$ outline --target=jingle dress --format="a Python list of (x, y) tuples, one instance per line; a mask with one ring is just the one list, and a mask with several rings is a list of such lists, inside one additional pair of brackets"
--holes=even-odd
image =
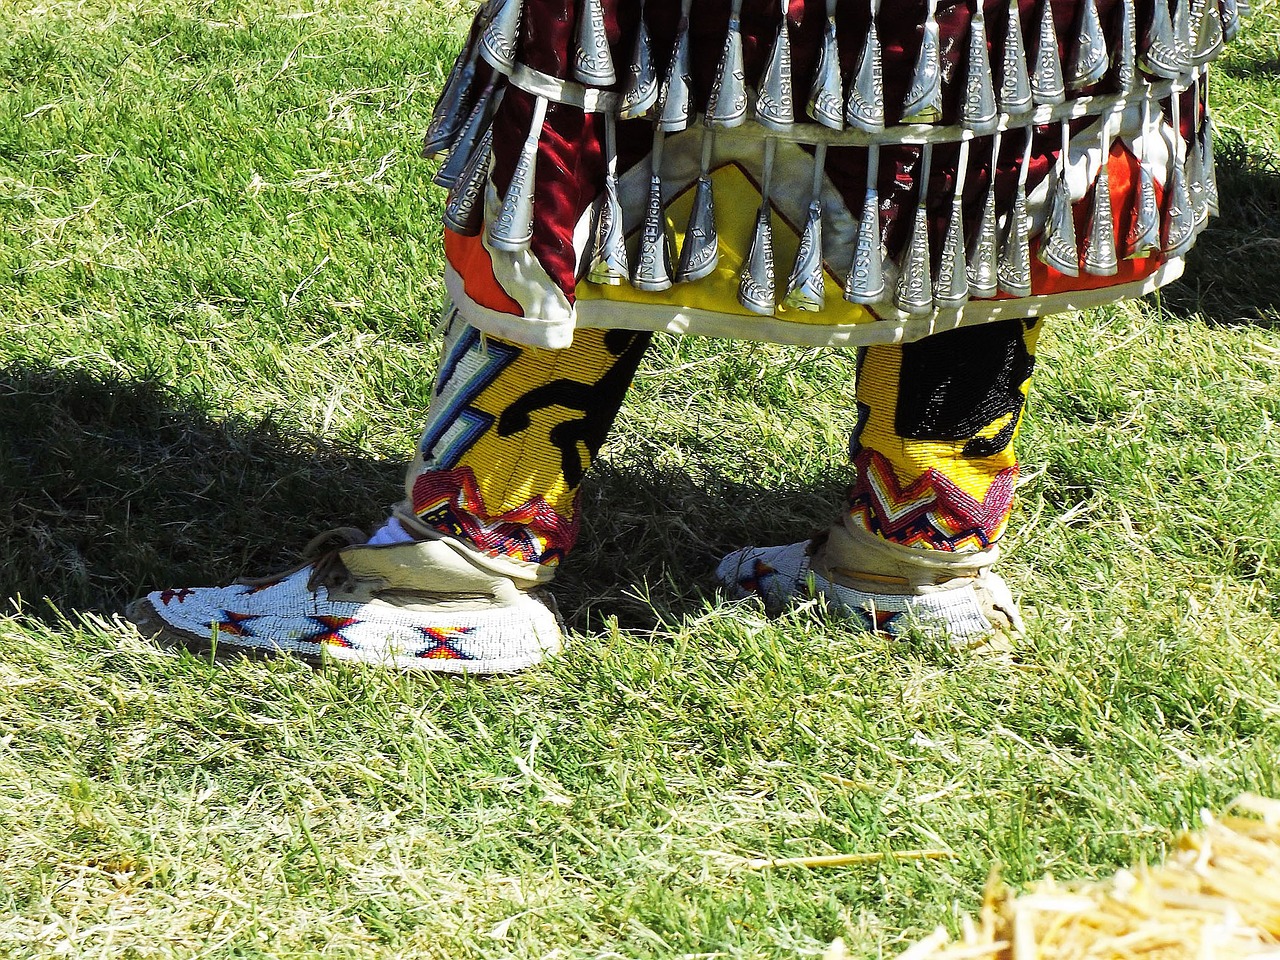
[(436, 180), (451, 190), (445, 219), (448, 293), (469, 322), (484, 331), (538, 347), (564, 347), (577, 327), (661, 330), (800, 344), (860, 345), (914, 340), (938, 331), (1005, 318), (1045, 315), (1148, 292), (1180, 275), (1183, 256), (1217, 204), (1205, 68), (1240, 27), (1240, 0), (886, 0), (642, 0), (494, 0), (480, 10), (426, 136), (426, 153), (445, 157)]

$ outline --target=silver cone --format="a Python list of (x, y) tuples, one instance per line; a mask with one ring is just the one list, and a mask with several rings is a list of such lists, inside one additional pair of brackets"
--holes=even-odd
[(911, 85), (903, 105), (901, 122), (934, 123), (942, 117), (942, 96), (939, 28), (936, 18), (937, 0), (929, 0), (927, 17), (924, 25), (921, 45), (916, 62)]
[(842, 86), (837, 34), (833, 0), (829, 0), (827, 20), (812, 89), (807, 107), (809, 116), (822, 125), (835, 130), (843, 130), (843, 117), (845, 106)]
[(825, 275), (823, 263), (821, 187), (826, 157), (826, 145), (821, 143), (815, 146), (814, 172), (807, 218), (801, 233), (796, 259), (789, 277), (783, 301), (785, 307), (808, 312), (819, 312), (825, 304)]
[(477, 236), (483, 231), (484, 200), (485, 190), (488, 183), (492, 151), (493, 127), (489, 127), (475, 149), (445, 206), (443, 217), (444, 226), (455, 233), (464, 236)]
[(1207, 208), (1211, 216), (1217, 216), (1220, 211), (1220, 195), (1217, 181), (1216, 164), (1214, 155), (1212, 121), (1206, 111), (1200, 134), (1199, 148), (1202, 153), (1202, 167), (1204, 175)]
[(1064, 171), (1056, 177), (1047, 221), (1041, 237), (1039, 256), (1041, 261), (1064, 274), (1074, 277), (1079, 275), (1079, 255), (1074, 223), (1073, 208)]
[(934, 302), (937, 307), (955, 308), (963, 305), (970, 298), (965, 245), (965, 230), (963, 218), (963, 186), (966, 179), (970, 142), (966, 140), (961, 143), (950, 213), (934, 285)]
[(681, 250), (675, 277), (676, 282), (692, 282), (709, 275), (715, 268), (718, 262), (718, 236), (716, 227), (712, 183), (708, 175), (704, 172), (697, 180), (693, 203)]
[(864, 202), (855, 239), (852, 262), (844, 290), (844, 299), (857, 304), (873, 304), (884, 300), (885, 286), (883, 271), (883, 250), (877, 180), (878, 176), (878, 146), (872, 145), (869, 149), (867, 169), (867, 181)]
[(1180, 73), (1185, 73), (1192, 65), (1194, 43), (1190, 0), (1174, 0), (1172, 24), (1175, 50)]
[(968, 251), (967, 275), (970, 287), (970, 295), (975, 298), (992, 298), (998, 291), (997, 270), (998, 228), (995, 181), (999, 158), (1001, 135), (997, 132), (993, 138), (991, 155), (990, 178), (979, 219), (973, 231)]
[[(1128, 259), (1141, 259), (1161, 250), (1161, 218), (1155, 195), (1154, 179), (1146, 153), (1147, 140), (1145, 135), (1134, 144), (1144, 151), (1138, 155), (1138, 193), (1133, 222), (1125, 242), (1125, 254)], [(1149, 91), (1142, 104), (1142, 130), (1148, 132), (1151, 128), (1151, 102)]]
[(1164, 214), (1164, 234), (1162, 240), (1162, 250), (1167, 257), (1180, 257), (1188, 251), (1194, 242), (1196, 227), (1195, 219), (1182, 162), (1178, 157), (1174, 156), (1170, 160), (1171, 176), (1166, 187), (1167, 199)]
[(911, 316), (927, 315), (933, 308), (933, 287), (930, 269), (931, 257), (928, 230), (929, 221), (927, 209), (928, 191), (930, 177), (932, 146), (927, 143), (922, 146), (918, 172), (916, 177), (917, 199), (910, 238), (903, 252), (894, 294), (894, 304), (901, 310)]
[(499, 6), (482, 34), (479, 47), (481, 53), (489, 63), (507, 73), (514, 68), (519, 37), (522, 8), (522, 0), (499, 0)]
[(637, 258), (631, 282), (638, 289), (649, 292), (659, 292), (670, 288), (672, 284), (670, 245), (667, 233), (660, 176), (655, 172), (651, 175), (649, 197), (639, 243)]
[(1108, 72), (1109, 62), (1106, 41), (1095, 0), (1082, 0), (1079, 34), (1076, 40), (1075, 55), (1072, 61), (1069, 81), (1072, 90), (1079, 90), (1100, 80)]
[(787, 14), (784, 4), (777, 37), (767, 66), (760, 80), (755, 115), (756, 122), (770, 129), (781, 130), (789, 128), (794, 122), (794, 105), (792, 83), (791, 47)]
[(1241, 23), (1241, 17), (1237, 0), (1220, 0), (1219, 8), (1222, 24), (1224, 41), (1229, 42), (1233, 41), (1238, 35)]
[(739, 16), (742, 0), (735, 0), (726, 34), (725, 43), (718, 69), (709, 98), (706, 113), (706, 120), (708, 124), (725, 128), (737, 127), (746, 121), (748, 102), (745, 77), (743, 45)]
[(630, 274), (623, 229), (622, 208), (618, 197), (616, 176), (611, 175), (606, 178), (604, 193), (596, 226), (595, 242), (588, 279), (592, 283), (612, 286), (621, 284)]
[(1181, 69), (1181, 63), (1176, 46), (1172, 22), (1166, 0), (1152, 0), (1152, 12), (1146, 27), (1146, 38), (1147, 48), (1141, 59), (1142, 66), (1150, 74), (1167, 79), (1173, 79), (1179, 76)]
[(606, 285), (620, 285), (629, 275), (622, 209), (618, 194), (616, 136), (616, 120), (606, 113), (605, 126), (606, 173), (603, 196), (598, 211), (588, 278), (590, 282)]
[(998, 99), (1002, 111), (1012, 117), (1021, 116), (1033, 108), (1033, 99), (1023, 40), (1018, 0), (1010, 0), (1006, 24), (1006, 32), (1001, 61), (1002, 70)]
[(595, 86), (612, 86), (617, 79), (605, 27), (604, 14), (600, 0), (583, 0), (577, 24), (576, 45), (573, 68), (575, 78), (584, 84)]
[(1186, 145), (1181, 133), (1180, 92), (1175, 90), (1170, 97), (1170, 122), (1173, 145), (1169, 159), (1169, 176), (1165, 186), (1166, 201), (1162, 247), (1166, 257), (1182, 256), (1193, 244), (1197, 228), (1196, 215), (1186, 175)]
[(1198, 0), (1198, 15), (1196, 19), (1196, 32), (1193, 50), (1193, 64), (1200, 66), (1206, 65), (1221, 53), (1225, 42), (1222, 16), (1216, 0)]
[(539, 96), (535, 101), (529, 132), (523, 145), (497, 217), (488, 225), (487, 238), (490, 246), (500, 250), (516, 252), (527, 249), (533, 235), (533, 200), (536, 160), (541, 132), (547, 108), (547, 100)]
[(998, 124), (999, 114), (996, 102), (988, 46), (985, 18), (979, 0), (970, 24), (968, 59), (962, 114), (962, 123), (968, 129), (979, 135), (991, 134)]
[(1160, 226), (1160, 213), (1156, 203), (1153, 177), (1149, 167), (1144, 161), (1140, 161), (1139, 170), (1139, 195), (1133, 224), (1126, 241), (1126, 255), (1128, 259), (1139, 259), (1144, 258), (1160, 250), (1161, 246)]
[(1135, 0), (1121, 0), (1118, 34), (1114, 52), (1116, 84), (1118, 93), (1126, 96), (1133, 95), (1137, 82), (1137, 69), (1136, 54), (1137, 28)]
[(876, 20), (879, 4), (878, 0), (871, 0), (871, 17), (866, 35), (853, 76), (845, 109), (845, 121), (850, 126), (863, 131), (873, 133), (882, 131), (885, 126), (882, 53)]
[(688, 13), (690, 0), (685, 0), (671, 59), (661, 89), (659, 99), (659, 129), (665, 133), (678, 132), (687, 128), (692, 116), (691, 78)]
[(1039, 105), (1055, 105), (1065, 102), (1065, 87), (1051, 0), (1042, 0), (1039, 33), (1035, 58), (1030, 80), (1034, 102)]
[(825, 304), (825, 278), (822, 260), (822, 213), (820, 201), (812, 201), (809, 206), (808, 215), (801, 235), (796, 259), (789, 277), (783, 302), (785, 307), (808, 312), (819, 312)]
[(470, 51), (464, 50), (458, 57), (443, 87), (424, 138), (422, 153), (424, 157), (431, 158), (447, 151), (452, 147), (469, 114), (463, 106), (475, 76), (475, 61)]
[(658, 99), (659, 83), (653, 53), (651, 36), (646, 22), (644, 7), (642, 3), (632, 58), (619, 102), (618, 117), (625, 120), (640, 118), (648, 113)]
[(1209, 217), (1209, 209), (1203, 165), (1203, 154), (1200, 148), (1200, 141), (1198, 125), (1193, 123), (1192, 143), (1187, 147), (1185, 165), (1187, 185), (1191, 203), (1192, 213), (1197, 229), (1201, 229), (1207, 224)]
[(757, 314), (772, 315), (776, 306), (774, 287), (775, 278), (770, 206), (767, 196), (759, 207), (752, 239), (740, 280), (738, 298), (743, 305)]
[(1025, 144), (1012, 206), (1005, 216), (1001, 236), (998, 266), (998, 285), (1001, 292), (1014, 297), (1025, 297), (1030, 295), (1032, 290), (1029, 239), (1031, 224), (1029, 216), (1026, 188), (1033, 142), (1033, 130), (1027, 127), (1025, 134)]
[(494, 108), (501, 97), (501, 91), (496, 91), (495, 84), (491, 81), (477, 100), (465, 124), (456, 137), (451, 153), (432, 178), (437, 185), (451, 190), (458, 182), (468, 161), (491, 123)]
[(1098, 176), (1093, 188), (1090, 218), (1085, 243), (1083, 263), (1086, 273), (1093, 276), (1114, 276), (1118, 271), (1118, 257), (1115, 239), (1115, 228), (1109, 180), (1109, 160), (1111, 141), (1109, 130), (1109, 118), (1104, 116), (1101, 149), (1101, 163)]

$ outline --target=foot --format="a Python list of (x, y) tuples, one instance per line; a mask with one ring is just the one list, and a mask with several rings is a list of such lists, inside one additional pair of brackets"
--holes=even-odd
[(776, 616), (797, 596), (820, 596), (836, 614), (860, 623), (866, 630), (899, 637), (913, 630), (962, 648), (995, 646), (1000, 638), (1020, 637), (1024, 625), (1006, 583), (988, 567), (962, 576), (946, 577), (935, 583), (903, 585), (901, 577), (833, 572), (824, 562), (825, 535), (814, 540), (773, 547), (750, 547), (728, 554), (717, 567), (715, 578), (735, 600), (759, 596), (770, 616)]
[(536, 664), (562, 647), (562, 633), (549, 597), (475, 563), (464, 546), (450, 540), (429, 540), (383, 546), (352, 545), (328, 550), (308, 564), (275, 577), (241, 581), (226, 587), (202, 587), (154, 591), (131, 605), (126, 613), (144, 635), (197, 650), (220, 649), (289, 654), (318, 662), (330, 658), (422, 671), (487, 674), (514, 672)]

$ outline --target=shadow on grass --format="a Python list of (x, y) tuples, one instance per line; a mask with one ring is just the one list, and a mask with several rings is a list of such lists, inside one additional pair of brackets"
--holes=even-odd
[[(30, 364), (0, 366), (0, 609), (21, 597), (30, 613), (115, 612), (140, 593), (156, 587), (228, 582), (243, 573), (261, 573), (288, 566), (314, 533), (337, 525), (375, 526), (399, 494), (402, 466), (283, 428), (269, 420), (217, 419), (193, 401), (156, 382), (118, 381), (95, 373)], [(585, 522), (579, 549), (569, 561), (555, 589), (571, 628), (594, 630), (611, 614), (626, 628), (646, 630), (700, 611), (711, 588), (711, 572), (722, 553), (749, 542), (769, 544), (799, 539), (828, 521), (841, 484), (835, 479), (819, 488), (767, 493), (722, 481), (620, 464), (597, 470), (584, 489)], [(653, 589), (648, 603), (640, 599), (646, 584)]]
[(1224, 137), (1218, 143), (1216, 152), (1221, 203), (1220, 216), (1211, 220), (1187, 258), (1187, 267), (1182, 279), (1163, 290), (1160, 302), (1177, 317), (1199, 315), (1210, 324), (1229, 326), (1252, 325), (1271, 329), (1280, 327), (1280, 271), (1275, 268), (1280, 259), (1280, 169), (1276, 158), (1259, 155), (1240, 140)]
[(48, 612), (44, 597), (63, 610), (116, 611), (144, 589), (165, 585), (225, 582), (243, 572), (284, 566), (313, 533), (342, 523), (373, 523), (399, 491), (399, 469), (355, 451), (294, 434), (269, 421), (214, 419), (196, 403), (154, 382), (121, 381), (79, 370), (16, 363), (0, 369), (0, 607), (19, 596), (36, 615)]

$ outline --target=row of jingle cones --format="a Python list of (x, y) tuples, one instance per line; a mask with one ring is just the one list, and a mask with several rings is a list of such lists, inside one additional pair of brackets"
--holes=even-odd
[[(1153, 78), (1177, 79), (1210, 62), (1237, 32), (1248, 7), (1246, 0), (1174, 0), (1172, 12), (1166, 0), (1153, 0), (1147, 23), (1138, 24), (1134, 0), (1122, 0), (1113, 47), (1110, 51), (1095, 0), (1084, 1), (1069, 55), (1063, 63), (1051, 0), (1040, 0), (1038, 32), (1028, 58), (1018, 0), (1009, 0), (997, 78), (982, 5), (976, 0), (970, 22), (961, 123), (976, 134), (992, 134), (1003, 117), (1016, 122), (1038, 106), (1064, 103), (1068, 93), (1098, 83), (1114, 68), (1115, 92), (1127, 96), (1137, 89), (1140, 70)], [(835, 0), (826, 0), (826, 26), (805, 113), (812, 121), (834, 130), (849, 128), (875, 134), (885, 129), (884, 79), (878, 19), (880, 0), (869, 0), (870, 20), (846, 93), (842, 79)], [(689, 16), (692, 0), (682, 0), (682, 14), (670, 61), (662, 72), (658, 68), (642, 2), (632, 56), (618, 95), (617, 115), (621, 120), (649, 117), (666, 133), (685, 130), (695, 118), (690, 61)], [(718, 72), (703, 113), (708, 124), (731, 128), (747, 121), (749, 99), (739, 18), (743, 0), (733, 0)], [(753, 117), (764, 126), (781, 131), (797, 122), (786, 0), (780, 0), (779, 28), (772, 52), (758, 83)], [(900, 111), (901, 122), (934, 123), (942, 118), (943, 76), (936, 0), (929, 0), (911, 84)], [(614, 87), (619, 82), (606, 33), (602, 0), (583, 0), (576, 31), (572, 76), (588, 87)], [(517, 67), (523, 0), (496, 0), (487, 7), (487, 21), (473, 51), (505, 74)], [(427, 153), (441, 151), (461, 129), (466, 111), (454, 109), (467, 92), (475, 67), (460, 60), (427, 137)]]

